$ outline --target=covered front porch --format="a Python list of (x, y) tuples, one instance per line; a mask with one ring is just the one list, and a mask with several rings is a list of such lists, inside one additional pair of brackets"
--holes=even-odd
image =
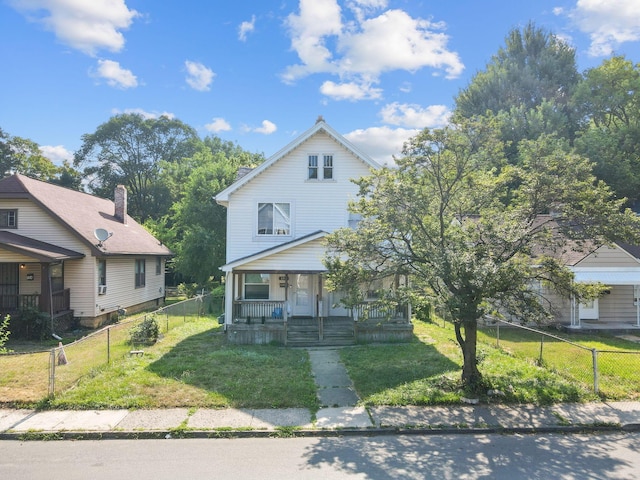
[(281, 272), (233, 271), (227, 277), (232, 286), (230, 290), (232, 295), (230, 322), (224, 322), (229, 342), (239, 344), (266, 344), (273, 343), (290, 346), (315, 345), (346, 345), (370, 341), (407, 341), (412, 333), (409, 305), (389, 305), (372, 298), (347, 308), (340, 301), (342, 297), (340, 293), (326, 290), (323, 272)]
[(575, 270), (575, 281), (589, 283), (600, 283), (606, 286), (604, 294), (592, 301), (585, 303), (571, 302), (571, 321), (569, 328), (573, 329), (613, 331), (640, 330), (640, 269), (603, 269), (584, 268)]
[[(73, 251), (44, 242), (2, 230), (0, 234), (0, 316), (10, 315), (16, 322), (24, 312), (40, 312), (48, 316), (53, 324), (53, 320), (65, 316), (73, 317), (71, 306), (71, 290), (64, 285), (64, 268), (66, 262), (84, 258), (84, 254)], [(29, 326), (21, 326), (28, 330)], [(12, 333), (20, 333), (14, 329)]]

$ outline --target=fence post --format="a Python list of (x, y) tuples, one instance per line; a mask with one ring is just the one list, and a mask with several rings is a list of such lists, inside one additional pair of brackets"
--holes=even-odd
[(496, 334), (496, 347), (499, 348), (500, 348), (500, 325), (499, 321), (496, 325), (497, 329)]
[(56, 359), (55, 348), (52, 348), (50, 354), (49, 377), (49, 396), (52, 397), (55, 395), (55, 365)]
[(543, 363), (543, 351), (544, 335), (541, 334), (540, 349), (539, 357), (539, 361), (538, 363), (541, 367)]
[(594, 392), (594, 393), (598, 394), (599, 392), (599, 386), (598, 363), (598, 351), (594, 348), (593, 350), (592, 348), (593, 370)]
[(166, 331), (168, 334), (169, 330), (169, 314), (167, 309), (166, 308), (164, 309), (166, 320)]
[(107, 329), (107, 363), (110, 364), (110, 331), (111, 327), (109, 326)]

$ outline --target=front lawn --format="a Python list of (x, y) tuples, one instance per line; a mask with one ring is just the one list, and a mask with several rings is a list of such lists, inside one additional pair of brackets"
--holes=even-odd
[[(414, 321), (415, 340), (411, 343), (374, 346), (361, 346), (341, 351), (342, 358), (364, 404), (369, 405), (422, 405), (459, 404), (462, 397), (477, 397), (483, 402), (550, 404), (558, 402), (577, 402), (598, 400), (589, 382), (583, 382), (569, 375), (558, 374), (537, 365), (532, 361), (512, 355), (486, 343), (478, 343), (479, 368), (484, 378), (484, 388), (482, 392), (465, 392), (461, 387), (460, 378), (462, 359), (459, 347), (455, 341), (453, 327), (449, 324), (443, 327), (430, 323)], [(640, 383), (626, 393), (633, 397), (640, 389)]]

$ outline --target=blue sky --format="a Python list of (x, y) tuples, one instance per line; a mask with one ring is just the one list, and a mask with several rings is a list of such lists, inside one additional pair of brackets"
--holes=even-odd
[(236, 142), (246, 150), (273, 154), (314, 123), (318, 115), (372, 157), (383, 162), (399, 153), (403, 142), (423, 128), (445, 125), (456, 95), (503, 44), (509, 30), (531, 21), (556, 33), (576, 48), (579, 71), (596, 66), (612, 54), (623, 54), (635, 63), (640, 61), (640, 0), (261, 0), (256, 2), (219, 0), (0, 0), (0, 127), (9, 134), (35, 140), (49, 158), (59, 163), (80, 147), (82, 134), (90, 133), (116, 113), (137, 112), (147, 116), (170, 115), (196, 128), (201, 137), (211, 134)]

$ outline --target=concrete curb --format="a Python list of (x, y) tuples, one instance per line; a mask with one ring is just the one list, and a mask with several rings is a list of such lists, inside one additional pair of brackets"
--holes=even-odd
[(522, 434), (559, 433), (596, 433), (631, 432), (640, 431), (640, 424), (612, 425), (596, 425), (562, 426), (512, 427), (467, 428), (463, 427), (425, 427), (413, 428), (409, 427), (317, 429), (300, 429), (284, 427), (280, 429), (266, 430), (228, 430), (224, 429), (204, 430), (123, 431), (37, 431), (0, 433), (0, 440), (26, 441), (87, 440), (107, 440), (130, 439), (140, 440), (151, 439), (186, 439), (190, 438), (209, 439), (313, 437), (322, 438), (357, 436), (409, 435), (475, 435), (498, 434), (509, 435)]

